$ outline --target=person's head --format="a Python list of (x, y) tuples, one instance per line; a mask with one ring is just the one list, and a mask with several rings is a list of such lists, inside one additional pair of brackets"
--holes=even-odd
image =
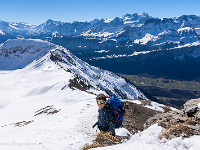
[(101, 94), (97, 95), (96, 99), (98, 107), (101, 109), (107, 104), (106, 97), (104, 94)]

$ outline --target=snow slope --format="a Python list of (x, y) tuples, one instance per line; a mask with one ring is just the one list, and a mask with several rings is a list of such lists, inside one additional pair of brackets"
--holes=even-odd
[[(43, 67), (39, 69), (35, 69), (31, 70), (27, 69), (12, 71), (0, 71), (0, 96), (1, 94), (0, 103), (0, 149), (11, 149), (15, 150), (28, 149), (57, 149), (61, 150), (68, 149), (79, 149), (87, 142), (91, 142), (97, 132), (91, 127), (96, 120), (97, 108), (95, 101), (95, 96), (79, 90), (73, 90), (69, 88), (62, 89), (72, 76), (71, 74), (59, 68), (54, 63), (48, 62), (53, 67), (49, 68)], [(38, 110), (39, 110), (48, 106), (52, 106), (48, 112), (56, 110), (60, 112), (50, 115), (52, 114), (43, 113), (36, 115)], [(31, 124), (24, 125), (29, 122)]]

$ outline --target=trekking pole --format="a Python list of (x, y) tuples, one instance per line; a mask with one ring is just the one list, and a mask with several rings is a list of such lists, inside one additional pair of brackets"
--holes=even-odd
[(97, 124), (98, 126), (98, 120), (92, 127), (94, 128)]

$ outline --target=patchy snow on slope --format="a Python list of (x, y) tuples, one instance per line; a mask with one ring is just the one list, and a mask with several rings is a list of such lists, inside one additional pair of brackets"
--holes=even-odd
[(86, 91), (91, 92), (90, 90), (95, 90), (93, 89), (106, 91), (110, 96), (114, 95), (119, 98), (123, 98), (136, 99), (138, 98), (147, 99), (146, 96), (133, 85), (129, 83), (124, 79), (113, 73), (109, 71), (105, 70), (92, 66), (91, 67), (88, 63), (84, 62), (73, 55), (67, 50), (66, 49), (58, 48), (57, 46), (57, 49), (51, 51), (51, 55), (58, 56), (58, 61), (55, 62), (61, 67), (71, 72), (79, 77), (84, 80), (86, 85), (92, 87)]
[(157, 111), (164, 112), (166, 111), (161, 107), (165, 107), (163, 106), (165, 105), (154, 102), (151, 102), (151, 106), (146, 105), (148, 106), (144, 106), (146, 107)]
[(151, 50), (153, 51), (148, 51), (136, 52), (136, 50), (133, 54), (127, 55), (129, 57), (138, 55), (142, 54), (146, 54), (154, 51), (156, 50)]
[(179, 48), (179, 49), (182, 48), (186, 47), (199, 46), (200, 45), (200, 41), (196, 41), (198, 42), (189, 43), (184, 45), (180, 45), (177, 47), (167, 49), (169, 50), (173, 50)]
[(109, 51), (104, 50), (99, 50), (101, 51), (94, 51), (97, 53), (106, 53), (110, 51), (108, 50)]
[(195, 28), (196, 33), (200, 36), (200, 28)]
[(145, 45), (146, 44), (150, 41), (154, 40), (152, 39), (157, 39), (158, 37), (150, 34), (149, 33), (145, 34), (145, 36), (143, 38), (134, 40), (134, 43), (137, 43)]
[(114, 55), (107, 55), (104, 57), (98, 57), (92, 58), (97, 60), (101, 59), (105, 59), (116, 58), (129, 57), (130, 57), (138, 55), (145, 54), (157, 51), (160, 51), (158, 50), (153, 50), (149, 51), (145, 51), (137, 52), (136, 51), (133, 53), (129, 55), (125, 54), (121, 55), (112, 54)]
[(3, 35), (5, 35), (5, 33), (1, 30), (0, 29), (0, 34)]
[(112, 35), (115, 33), (107, 32), (103, 32), (105, 31), (96, 33), (94, 32), (88, 31), (83, 33), (82, 32), (81, 36), (86, 36), (87, 38), (87, 36), (91, 37), (89, 36), (94, 37), (107, 37)]
[(132, 100), (131, 100), (126, 99), (122, 101), (126, 101), (131, 102), (141, 105), (139, 104), (142, 104), (142, 102), (138, 100)]
[[(122, 101), (126, 101), (138, 104), (138, 105), (142, 105), (145, 107), (149, 108), (150, 109), (162, 112), (166, 112), (165, 111), (163, 108), (167, 107), (166, 106), (162, 104), (159, 104), (159, 103), (147, 100), (145, 101), (149, 101), (149, 104), (146, 104), (144, 105), (143, 104), (140, 100), (136, 100), (136, 99), (133, 100), (129, 99), (131, 100), (125, 99)], [(173, 109), (173, 110), (177, 110), (175, 109)], [(172, 106), (171, 108), (172, 110)]]
[(177, 31), (179, 32), (188, 31), (186, 32), (193, 31), (193, 28), (189, 27), (185, 27), (183, 28), (179, 28)]

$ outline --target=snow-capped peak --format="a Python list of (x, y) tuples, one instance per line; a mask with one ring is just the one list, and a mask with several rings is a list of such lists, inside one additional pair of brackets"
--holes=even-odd
[(54, 44), (49, 43), (51, 42), (44, 41), (40, 39), (10, 39), (6, 41), (6, 43), (5, 41), (3, 45), (3, 49), (11, 50), (12, 49), (15, 47), (19, 47), (19, 46), (23, 48), (27, 48), (28, 46), (32, 47), (36, 47), (37, 49), (45, 47), (49, 47), (53, 45)]
[(8, 40), (1, 45), (0, 50), (0, 70), (10, 70), (21, 69), (28, 65), (30, 63), (37, 58), (42, 55), (46, 52), (54, 47), (54, 45), (48, 42), (40, 40), (41, 39), (14, 39), (12, 40)]

